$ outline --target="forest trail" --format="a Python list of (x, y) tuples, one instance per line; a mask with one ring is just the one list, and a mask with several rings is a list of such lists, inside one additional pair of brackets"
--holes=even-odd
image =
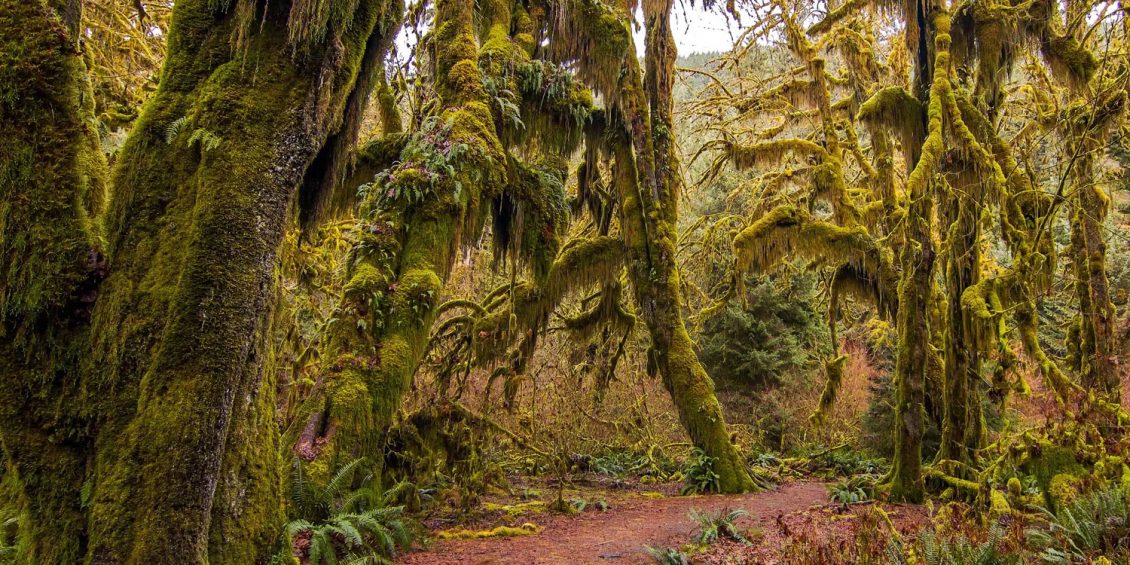
[(798, 482), (784, 485), (772, 491), (734, 495), (684, 496), (649, 499), (641, 497), (623, 501), (605, 512), (587, 512), (574, 516), (555, 515), (544, 522), (544, 531), (530, 536), (449, 541), (438, 541), (426, 550), (406, 554), (396, 563), (406, 565), (481, 565), (647, 563), (651, 560), (644, 547), (677, 547), (688, 543), (696, 528), (687, 515), (693, 508), (714, 514), (724, 509), (744, 509), (750, 514), (737, 522), (743, 530), (755, 525), (770, 526), (779, 515), (800, 511), (827, 502), (828, 496), (825, 484), (816, 482)]

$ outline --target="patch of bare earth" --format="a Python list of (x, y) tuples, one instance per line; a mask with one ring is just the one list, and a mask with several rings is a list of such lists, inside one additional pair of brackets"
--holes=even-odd
[(644, 547), (678, 547), (687, 543), (697, 530), (687, 515), (693, 508), (714, 514), (724, 509), (743, 508), (750, 514), (738, 522), (741, 528), (759, 528), (768, 532), (779, 521), (826, 503), (828, 495), (824, 483), (797, 482), (784, 485), (772, 491), (745, 494), (652, 498), (637, 496), (618, 499), (607, 512), (585, 512), (577, 515), (545, 514), (537, 516), (537, 523), (545, 528), (538, 534), (520, 537), (438, 541), (426, 549), (407, 554), (397, 561), (403, 565), (483, 564), (536, 564), (647, 563), (651, 561)]

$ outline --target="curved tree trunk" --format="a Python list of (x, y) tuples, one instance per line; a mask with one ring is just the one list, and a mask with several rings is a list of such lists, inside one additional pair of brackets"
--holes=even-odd
[[(647, 75), (641, 78), (638, 63), (634, 56), (627, 56), (620, 79), (619, 104), (630, 141), (623, 139), (616, 150), (622, 231), (629, 258), (629, 270), (639, 311), (648, 328), (652, 341), (650, 354), (676, 406), (682, 423), (695, 445), (716, 460), (714, 470), (719, 476), (719, 488), (725, 492), (739, 492), (757, 488), (739, 452), (731, 441), (713, 383), (699, 360), (685, 325), (675, 249), (678, 193), (680, 181), (678, 161), (673, 140), (672, 97), (676, 52), (670, 26), (672, 2), (645, 3)], [(628, 142), (635, 146), (633, 155)]]
[[(318, 389), (304, 404), (294, 425), (287, 433), (286, 441), (314, 481), (327, 481), (337, 467), (359, 457), (369, 457), (375, 466), (383, 463), (382, 441), (426, 351), (438, 301), (464, 232), (471, 229), (480, 201), (506, 184), (504, 151), (497, 135), (489, 102), (482, 86), (479, 56), (481, 38), (475, 36), (475, 3), (471, 0), (442, 0), (435, 5), (436, 91), (442, 108), (435, 128), (415, 133), (418, 143), (438, 153), (454, 146), (466, 147), (453, 174), (438, 174), (434, 183), (425, 163), (412, 156), (404, 156), (360, 204), (361, 229), (336, 317), (341, 321), (328, 334), (330, 360)], [(509, 22), (503, 26), (503, 38), (508, 42)], [(417, 202), (411, 201), (411, 194), (425, 195)], [(393, 121), (392, 112), (385, 109), (386, 118)]]

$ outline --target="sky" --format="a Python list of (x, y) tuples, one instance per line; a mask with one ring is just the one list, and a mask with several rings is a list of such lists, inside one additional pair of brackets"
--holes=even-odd
[[(727, 51), (732, 47), (734, 37), (739, 31), (739, 27), (736, 23), (728, 21), (726, 17), (716, 11), (706, 12), (688, 6), (686, 10), (676, 7), (672, 29), (679, 56), (697, 53), (706, 53)], [(633, 31), (638, 54), (642, 56), (644, 47), (644, 31), (642, 25), (642, 14), (637, 14), (637, 20), (641, 22), (640, 28)], [(408, 49), (409, 44), (406, 32), (403, 29), (397, 40), (398, 49), (403, 53)]]
[[(728, 21), (725, 16), (714, 11), (706, 12), (692, 8), (683, 11), (677, 7), (674, 15), (672, 29), (679, 56), (697, 53), (722, 52), (732, 48), (734, 38), (739, 32), (739, 27), (736, 23)], [(638, 52), (642, 55), (644, 43), (644, 31), (641, 24), (641, 29), (635, 30), (635, 41)], [(643, 22), (642, 16), (637, 15), (637, 20)]]

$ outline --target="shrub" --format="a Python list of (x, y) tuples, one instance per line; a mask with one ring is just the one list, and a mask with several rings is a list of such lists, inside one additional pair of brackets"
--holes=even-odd
[(693, 508), (688, 515), (690, 519), (698, 524), (699, 532), (693, 540), (698, 544), (709, 544), (721, 539), (726, 539), (744, 543), (748, 543), (748, 539), (737, 529), (736, 520), (749, 515), (744, 509), (724, 509), (715, 514), (705, 513)]
[(1069, 504), (1064, 505), (1054, 513), (1048, 511), (1049, 523), (1047, 528), (1028, 530), (1028, 539), (1038, 550), (1042, 550), (1041, 557), (1044, 561), (1055, 563), (1069, 563), (1086, 560), (1088, 555), (1097, 553), (1110, 558), (1119, 557), (1130, 560), (1130, 486), (1117, 486), (1082, 495)]
[(697, 494), (720, 491), (719, 476), (713, 469), (717, 459), (708, 455), (697, 447), (692, 452), (685, 465), (684, 473), (685, 484), (682, 490), (682, 495)]

